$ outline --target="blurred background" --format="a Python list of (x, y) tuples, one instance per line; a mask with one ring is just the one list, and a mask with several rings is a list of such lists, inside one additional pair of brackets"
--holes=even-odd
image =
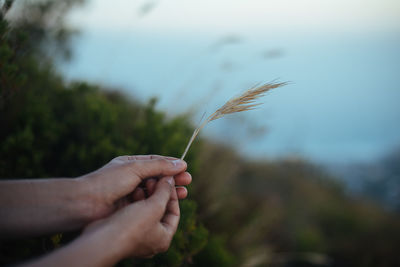
[[(283, 0), (202, 0), (173, 0), (103, 1), (99, 0), (33, 1), (3, 1), (0, 30), (1, 124), (0, 177), (76, 176), (99, 167), (113, 157), (122, 154), (167, 154), (179, 157), (204, 112), (210, 114), (230, 98), (259, 83), (289, 81), (288, 85), (268, 93), (259, 109), (212, 122), (204, 130), (187, 157), (194, 179), (189, 200), (182, 202), (183, 218), (172, 247), (166, 254), (138, 263), (148, 266), (400, 266), (400, 258), (395, 247), (400, 243), (400, 2), (393, 0), (338, 0), (334, 1), (304, 0), (295, 1)], [(1, 244), (1, 261), (5, 263), (17, 262), (69, 242), (75, 235), (70, 233), (33, 240)], [(130, 266), (136, 262), (123, 261), (120, 266)]]
[(205, 110), (210, 113), (232, 96), (257, 83), (277, 80), (290, 81), (291, 85), (270, 94), (265, 100), (265, 106), (260, 110), (224, 121), (219, 122), (206, 130), (208, 135), (235, 146), (247, 156), (266, 157), (281, 157), (296, 155), (321, 163), (371, 162), (375, 161), (400, 145), (400, 108), (398, 104), (400, 76), (400, 3), (394, 0), (342, 1), (277, 1), (232, 1), (226, 0), (210, 1), (91, 1), (69, 14), (68, 23), (82, 32), (73, 42), (72, 47), (75, 56), (69, 64), (61, 66), (63, 71), (69, 79), (83, 79), (122, 88), (128, 93), (144, 101), (155, 96), (159, 101), (157, 107), (173, 115), (192, 110), (196, 123)]

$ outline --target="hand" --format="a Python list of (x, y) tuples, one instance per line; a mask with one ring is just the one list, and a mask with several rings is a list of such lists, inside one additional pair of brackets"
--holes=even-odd
[[(175, 184), (181, 187), (176, 188), (176, 193), (179, 199), (185, 198), (187, 194), (186, 188), (182, 186), (188, 185), (191, 181), (191, 177), (189, 173), (185, 172), (187, 166), (185, 162), (175, 158), (152, 155), (146, 156), (121, 156), (114, 159), (98, 170), (83, 176), (79, 178), (85, 185), (88, 191), (89, 201), (91, 209), (90, 221), (106, 217), (115, 211), (131, 202), (144, 199), (146, 195), (144, 189), (147, 190), (148, 195), (152, 194), (156, 182), (159, 177), (170, 176), (174, 176)], [(145, 188), (138, 187), (139, 185), (145, 183)]]
[(105, 242), (112, 240), (116, 242), (109, 244), (113, 247), (118, 259), (131, 256), (138, 257), (150, 257), (156, 254), (167, 250), (178, 225), (180, 214), (178, 199), (174, 184), (174, 179), (171, 177), (164, 177), (158, 181), (155, 185), (154, 193), (149, 198), (137, 201), (122, 208), (109, 217), (95, 222), (88, 226), (83, 233), (82, 237), (93, 235), (100, 236), (110, 235), (104, 239)]

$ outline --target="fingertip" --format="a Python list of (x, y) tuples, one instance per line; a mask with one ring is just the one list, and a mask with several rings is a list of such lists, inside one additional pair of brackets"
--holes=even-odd
[(176, 192), (179, 200), (180, 199), (185, 199), (188, 195), (188, 191), (186, 187), (180, 186), (178, 187), (176, 187)]
[(170, 177), (164, 177), (157, 182), (155, 186), (155, 189), (153, 194), (149, 199), (150, 202), (157, 203), (157, 205), (161, 205), (165, 208), (169, 199), (171, 198), (171, 195), (173, 191), (175, 183), (173, 177), (169, 176)]
[(153, 194), (155, 187), (155, 186), (157, 182), (155, 179), (150, 179), (146, 180), (146, 185), (148, 196), (151, 196)]
[(173, 177), (167, 177), (166, 180), (168, 184), (172, 187), (176, 186), (175, 185), (175, 181)]
[(133, 191), (132, 196), (133, 201), (139, 201), (145, 199), (145, 193), (143, 189), (139, 187), (138, 187)]
[(175, 169), (182, 170), (186, 170), (187, 166), (187, 163), (184, 161), (180, 159), (175, 159), (177, 160), (172, 160), (171, 162), (173, 165)]
[(174, 176), (176, 185), (181, 186), (185, 186), (189, 185), (192, 181), (192, 177), (190, 173), (186, 172), (184, 172)]

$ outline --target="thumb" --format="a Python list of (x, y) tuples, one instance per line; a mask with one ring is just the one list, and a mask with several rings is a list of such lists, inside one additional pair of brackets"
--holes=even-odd
[(133, 161), (131, 164), (133, 165), (133, 169), (138, 176), (142, 179), (149, 177), (162, 176), (172, 176), (185, 171), (187, 167), (187, 165), (185, 161), (177, 159), (178, 160), (171, 160), (163, 158), (155, 158), (157, 159), (143, 160)]
[(175, 189), (175, 183), (173, 177), (164, 177), (157, 182), (153, 195), (146, 200), (150, 205), (154, 207), (153, 213), (160, 219), (163, 217), (166, 210), (167, 205), (171, 197), (171, 195)]

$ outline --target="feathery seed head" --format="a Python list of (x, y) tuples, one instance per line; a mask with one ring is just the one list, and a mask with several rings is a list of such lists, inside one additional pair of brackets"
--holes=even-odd
[(209, 122), (220, 118), (228, 114), (240, 112), (254, 109), (263, 103), (254, 103), (258, 98), (264, 96), (265, 93), (270, 90), (276, 88), (283, 86), (287, 84), (286, 82), (282, 83), (269, 83), (251, 88), (239, 96), (231, 99), (225, 103), (222, 107), (218, 109), (212, 114), (197, 128), (195, 130), (181, 158), (182, 159), (184, 158), (190, 146), (201, 129)]

